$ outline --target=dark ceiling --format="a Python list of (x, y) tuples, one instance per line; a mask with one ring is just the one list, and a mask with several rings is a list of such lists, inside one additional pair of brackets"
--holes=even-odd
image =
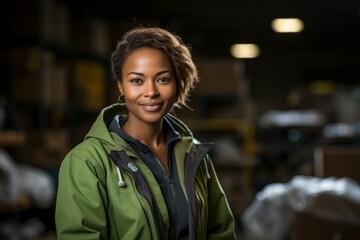
[[(287, 91), (294, 86), (308, 84), (315, 79), (328, 79), (340, 84), (355, 86), (360, 84), (360, 0), (354, 0), (207, 0), (187, 0), (177, 1), (173, 0), (135, 1), (95, 0), (58, 0), (69, 6), (72, 18), (101, 17), (112, 25), (112, 37), (113, 43), (120, 38), (124, 31), (136, 26), (157, 26), (164, 27), (180, 35), (184, 41), (192, 46), (194, 57), (199, 58), (213, 58), (232, 59), (229, 50), (231, 45), (235, 43), (256, 43), (260, 48), (261, 52), (258, 58), (243, 61), (246, 67), (246, 73), (251, 83), (251, 96), (258, 101), (262, 101), (266, 104), (267, 99), (276, 99), (279, 103), (283, 102)], [(297, 33), (276, 33), (271, 28), (272, 18), (294, 17), (301, 18), (304, 22), (304, 31)]]
[[(330, 49), (342, 51), (360, 51), (360, 2), (356, 0), (279, 0), (275, 1), (259, 0), (213, 0), (207, 1), (203, 0), (193, 1), (186, 0), (180, 1), (169, 0), (151, 1), (116, 1), (112, 0), (98, 1), (68, 1), (77, 16), (96, 15), (112, 22), (126, 22), (130, 25), (148, 24), (162, 26), (176, 32), (192, 44), (195, 52), (203, 56), (216, 57), (228, 57), (230, 44), (241, 42), (256, 42), (263, 51), (309, 51), (313, 50), (324, 51)], [(303, 19), (305, 26), (303, 33), (293, 34), (279, 34), (272, 31), (270, 27), (271, 20), (278, 17), (297, 17)]]
[[(179, 34), (184, 40), (192, 46), (194, 56), (201, 58), (232, 58), (229, 51), (230, 46), (234, 43), (256, 43), (260, 48), (261, 52), (258, 58), (244, 61), (246, 68), (246, 74), (250, 80), (250, 95), (259, 105), (267, 105), (269, 99), (282, 105), (289, 89), (298, 86), (309, 85), (313, 80), (324, 79), (340, 84), (354, 86), (360, 83), (360, 0), (206, 0), (185, 0), (181, 1), (169, 0), (147, 1), (140, 0), (134, 1), (124, 1), (106, 0), (102, 1), (88, 0), (73, 1), (66, 0), (73, 10), (73, 15), (81, 17), (92, 16), (99, 16), (112, 23), (115, 29), (143, 25), (147, 25), (164, 27)], [(304, 22), (304, 31), (299, 33), (275, 33), (271, 28), (271, 19), (293, 17), (301, 18)], [(113, 35), (114, 41), (121, 37), (122, 31), (115, 31)]]

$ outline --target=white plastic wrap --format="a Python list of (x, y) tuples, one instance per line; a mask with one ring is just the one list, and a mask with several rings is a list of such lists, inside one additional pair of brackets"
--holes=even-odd
[(292, 222), (294, 213), (304, 211), (309, 212), (324, 219), (357, 225), (360, 227), (360, 185), (356, 182), (348, 178), (343, 178), (339, 179), (333, 178), (327, 178), (323, 179), (314, 177), (302, 176), (295, 176), (289, 183), (283, 184), (270, 184), (257, 194), (255, 200), (244, 213), (242, 217), (242, 222), (247, 239), (256, 240), (280, 240), (284, 238)]
[(20, 178), (20, 183), (22, 192), (28, 195), (32, 201), (37, 207), (42, 208), (46, 208), (50, 207), (53, 203), (54, 198), (55, 194), (55, 188), (52, 179), (49, 174), (44, 171), (30, 166), (24, 165), (18, 165), (18, 175)]
[(41, 208), (49, 208), (53, 202), (55, 195), (55, 187), (52, 179), (49, 174), (42, 170), (29, 166), (16, 164), (6, 152), (0, 149), (0, 202), (6, 205), (12, 205), (17, 203), (21, 195), (27, 195), (32, 201), (35, 206)]
[(0, 149), (0, 202), (6, 204), (12, 204), (16, 203), (20, 195), (20, 180), (17, 175), (17, 170), (16, 166), (11, 158), (4, 150)]

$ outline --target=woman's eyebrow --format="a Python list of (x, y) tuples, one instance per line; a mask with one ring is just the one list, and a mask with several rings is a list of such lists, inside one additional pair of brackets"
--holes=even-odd
[(144, 74), (143, 73), (135, 72), (131, 72), (126, 75), (128, 76), (133, 74), (134, 75), (144, 76)]
[(173, 73), (169, 70), (164, 70), (159, 72), (155, 75), (157, 76), (161, 75), (165, 73)]
[[(132, 75), (144, 76), (144, 74), (139, 72), (131, 72), (127, 74), (127, 76)], [(167, 73), (171, 73), (171, 71), (169, 70), (164, 70), (162, 71), (161, 71), (157, 73), (156, 72), (156, 76), (163, 75), (161, 74)]]

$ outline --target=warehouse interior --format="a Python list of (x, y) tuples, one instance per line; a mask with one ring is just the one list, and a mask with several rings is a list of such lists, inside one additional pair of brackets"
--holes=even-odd
[[(1, 82), (0, 87), (0, 239), (56, 239), (54, 213), (58, 172), (61, 162), (69, 150), (81, 142), (102, 108), (118, 101), (118, 91), (110, 71), (110, 56), (117, 42), (126, 31), (139, 26), (163, 27), (179, 35), (190, 47), (201, 78), (190, 97), (189, 108), (177, 109), (175, 114), (186, 123), (198, 139), (216, 143), (211, 156), (237, 223), (236, 230), (239, 239), (309, 240), (314, 239), (354, 239), (360, 236), (360, 71), (360, 2), (356, 0), (339, 1), (333, 0), (281, 0), (271, 1), (259, 0), (187, 1), (167, 0), (126, 2), (110, 0), (97, 1), (93, 0), (15, 0), (4, 3), (1, 9), (3, 34), (0, 55)], [(303, 25), (300, 32), (276, 32), (273, 27), (273, 19), (293, 18), (300, 19)], [(235, 44), (254, 44), (258, 53), (252, 57), (233, 57), (231, 47)]]

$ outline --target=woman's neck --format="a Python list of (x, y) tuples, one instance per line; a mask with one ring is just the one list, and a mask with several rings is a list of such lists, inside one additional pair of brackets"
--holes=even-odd
[(150, 124), (143, 124), (145, 123), (139, 124), (135, 122), (134, 122), (129, 119), (123, 126), (122, 129), (125, 133), (145, 144), (151, 148), (155, 148), (160, 145), (164, 143), (164, 136), (162, 130), (162, 120), (158, 123)]

